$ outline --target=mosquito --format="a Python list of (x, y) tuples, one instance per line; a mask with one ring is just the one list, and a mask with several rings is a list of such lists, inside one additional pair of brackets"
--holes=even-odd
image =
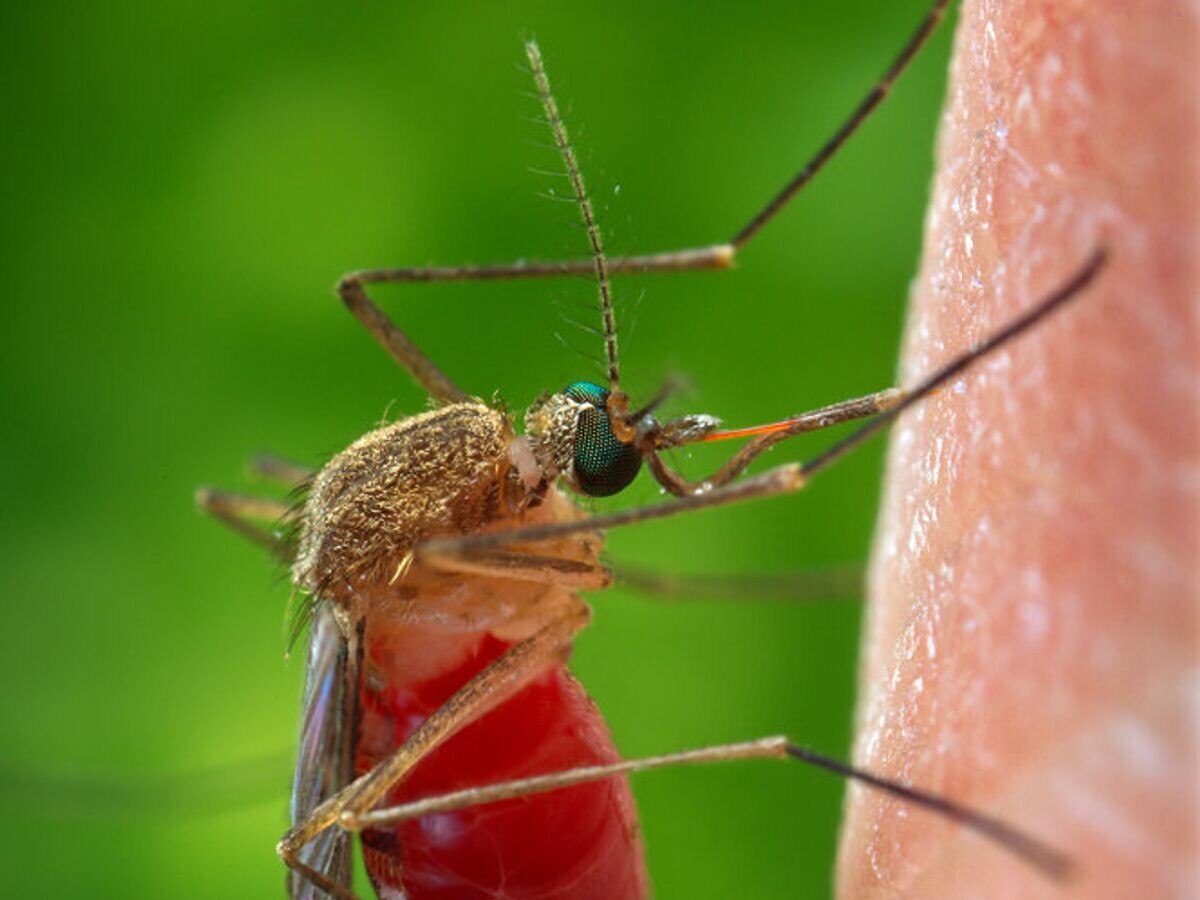
[[(351, 836), (358, 833), (368, 874), (378, 896), (645, 898), (649, 882), (627, 775), (659, 767), (763, 758), (805, 762), (947, 817), (1051, 878), (1068, 878), (1072, 862), (1022, 829), (933, 793), (877, 776), (777, 736), (622, 760), (597, 709), (565, 666), (574, 637), (589, 623), (590, 609), (578, 592), (605, 589), (613, 578), (600, 553), (608, 529), (794, 492), (987, 355), (1021, 335), (1080, 295), (1106, 263), (1102, 247), (1022, 315), (907, 388), (890, 388), (767, 424), (729, 429), (703, 413), (659, 420), (666, 388), (639, 406), (622, 390), (612, 284), (615, 274), (730, 268), (738, 251), (774, 218), (876, 108), (943, 18), (949, 0), (937, 0), (879, 82), (806, 166), (726, 243), (608, 260), (589, 197), (536, 42), (525, 46), (537, 93), (585, 227), (591, 256), (579, 260), (482, 266), (362, 270), (343, 276), (336, 289), (346, 306), (435, 402), (434, 409), (370, 431), (315, 472), (270, 456), (253, 463), (259, 473), (297, 488), (297, 505), (201, 488), (198, 504), (288, 563), (311, 637), (289, 829), (278, 844), (291, 898), (352, 898)], [(520, 432), (507, 411), (476, 399), (440, 370), (367, 295), (373, 284), (549, 277), (590, 273), (598, 290), (607, 383), (578, 381), (533, 403)], [(745, 474), (761, 453), (792, 436), (859, 419), (859, 428), (812, 459)], [(574, 505), (569, 492), (589, 497), (614, 496), (629, 485), (644, 465), (673, 500), (590, 516)], [(691, 481), (669, 465), (665, 452), (698, 443), (741, 439), (747, 441), (708, 477)]]

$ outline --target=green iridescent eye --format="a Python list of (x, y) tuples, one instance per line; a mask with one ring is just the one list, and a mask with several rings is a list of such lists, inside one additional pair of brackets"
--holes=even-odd
[(614, 436), (605, 406), (610, 391), (593, 383), (581, 381), (569, 385), (562, 394), (573, 400), (588, 406), (580, 412), (576, 422), (573, 465), (575, 482), (580, 491), (591, 496), (608, 496), (619, 492), (633, 480), (640, 468), (642, 456), (633, 445), (623, 443)]

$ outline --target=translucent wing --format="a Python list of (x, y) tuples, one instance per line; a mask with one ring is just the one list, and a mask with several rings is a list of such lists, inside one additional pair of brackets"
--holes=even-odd
[[(310, 644), (300, 732), (291, 803), (291, 822), (295, 824), (305, 819), (316, 806), (350, 782), (353, 774), (355, 710), (359, 663), (356, 650), (348, 645), (329, 603), (318, 601), (312, 613)], [(351, 878), (351, 835), (334, 826), (328, 829), (304, 847), (298, 855), (303, 863), (349, 889)], [(295, 900), (323, 900), (329, 895), (297, 872), (290, 872), (287, 884), (289, 896)]]

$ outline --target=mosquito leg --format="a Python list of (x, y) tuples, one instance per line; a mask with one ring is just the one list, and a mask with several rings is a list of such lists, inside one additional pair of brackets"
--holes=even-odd
[[(1024, 332), (1080, 293), (1095, 277), (1107, 262), (1107, 249), (1098, 246), (1084, 264), (1070, 279), (1024, 313), (987, 338), (954, 357), (910, 389), (889, 395), (887, 391), (858, 400), (847, 401), (847, 407), (863, 404), (864, 416), (873, 414), (868, 409), (873, 398), (883, 398), (877, 417), (803, 466), (802, 474), (807, 478), (828, 467), (895, 420), (903, 411), (936, 391), (976, 362)], [(765, 432), (744, 447), (707, 481), (689, 482), (667, 467), (657, 452), (647, 450), (646, 459), (656, 479), (671, 492), (681, 496), (693, 495), (723, 485), (740, 473), (759, 455), (779, 441), (811, 428), (794, 425), (807, 417), (801, 416), (796, 419), (744, 430), (744, 432)], [(707, 435), (708, 440), (739, 435), (738, 431)], [(847, 419), (856, 417), (843, 413)]]
[(586, 531), (603, 530), (743, 501), (798, 491), (806, 484), (802, 464), (789, 463), (708, 491), (685, 496), (676, 500), (568, 521), (521, 527), (510, 530), (452, 538), (435, 538), (422, 546), (427, 552), (442, 554), (460, 554), (512, 544), (548, 540)]
[(195, 499), (197, 507), (208, 513), (235, 532), (267, 550), (280, 559), (289, 559), (293, 549), (290, 542), (281, 537), (273, 530), (258, 524), (254, 520), (278, 522), (285, 520), (295, 512), (287, 503), (269, 498), (238, 494), (205, 487), (196, 490)]
[(753, 741), (712, 746), (701, 749), (621, 761), (617, 763), (582, 767), (455, 791), (368, 812), (358, 818), (364, 829), (382, 826), (431, 814), (452, 811), (473, 806), (537, 794), (635, 772), (681, 765), (763, 758), (786, 759), (788, 742), (784, 737), (776, 736)]
[(647, 451), (645, 458), (656, 480), (676, 496), (685, 496), (728, 483), (740, 475), (755, 458), (774, 445), (793, 436), (876, 415), (895, 407), (905, 399), (905, 392), (897, 388), (891, 388), (862, 397), (839, 402), (768, 425), (716, 432), (700, 440), (704, 441), (719, 440), (748, 436), (755, 436), (712, 475), (694, 482), (686, 480), (667, 466), (655, 448)]
[[(477, 280), (500, 280), (596, 274), (596, 257), (585, 259), (475, 266), (393, 268), (362, 270), (346, 274), (338, 283), (337, 292), (345, 304), (390, 354), (405, 368), (430, 395), (445, 402), (461, 402), (469, 396), (451, 380), (367, 296), (366, 285), (384, 283), (425, 283)], [(737, 252), (765, 227), (818, 172), (880, 104), (944, 16), (949, 0), (936, 0), (888, 70), (872, 88), (835, 133), (789, 182), (727, 242), (636, 256), (622, 257), (606, 261), (607, 274), (617, 274), (730, 269)]]
[[(298, 857), (300, 848), (330, 827), (340, 827), (348, 831), (363, 830), (362, 818), (429, 753), (488, 708), (511, 694), (534, 677), (550, 662), (560, 657), (569, 646), (575, 634), (588, 623), (589, 611), (580, 603), (528, 638), (512, 646), (502, 655), (470, 680), (426, 720), (394, 753), (368, 772), (315, 808), (309, 816), (286, 833), (277, 846), (277, 852), (285, 864), (311, 878), (315, 873), (303, 866)], [(354, 898), (349, 893), (320, 876), (313, 881), (339, 898)]]
[(863, 594), (863, 571), (857, 565), (761, 576), (687, 575), (665, 574), (621, 566), (614, 572), (605, 566), (570, 558), (506, 551), (475, 551), (463, 553), (426, 552), (420, 548), (417, 552), (420, 561), (442, 571), (559, 585), (576, 590), (603, 590), (615, 582), (657, 599), (674, 600), (703, 600), (722, 599), (799, 601), (860, 599)]
[[(412, 284), (556, 277), (595, 274), (595, 262), (591, 259), (469, 266), (392, 268), (370, 269), (348, 273), (338, 282), (337, 292), (346, 306), (388, 352), (432, 396), (445, 402), (463, 402), (470, 396), (448, 378), (366, 294), (366, 285), (387, 283)], [(733, 250), (727, 244), (614, 259), (607, 264), (609, 273), (661, 272), (727, 268), (732, 264)]]
[(450, 403), (467, 401), (470, 397), (443, 373), (371, 300), (366, 293), (364, 285), (372, 280), (369, 273), (351, 273), (341, 277), (336, 290), (346, 306), (398, 363), (410, 373), (429, 395), (441, 401)]
[(664, 573), (617, 565), (612, 573), (614, 584), (636, 591), (648, 599), (670, 602), (718, 601), (741, 602), (796, 602), (860, 600), (864, 595), (864, 573), (861, 566), (849, 565), (764, 575), (686, 574)]
[(1103, 244), (1095, 247), (1083, 265), (1067, 280), (1023, 313), (1015, 317), (997, 331), (957, 355), (906, 392), (899, 402), (822, 453), (804, 464), (803, 471), (807, 478), (827, 468), (892, 423), (902, 412), (941, 388), (979, 361), (1022, 334), (1077, 297), (1097, 276), (1108, 262), (1110, 250)]
[(508, 551), (485, 551), (461, 554), (447, 553), (427, 553), (417, 550), (420, 560), (442, 571), (546, 584), (555, 584), (575, 590), (603, 590), (612, 584), (612, 574), (605, 566), (569, 558)]
[(752, 741), (712, 746), (694, 750), (624, 761), (613, 764), (583, 767), (456, 791), (362, 814), (357, 817), (356, 825), (361, 828), (377, 827), (427, 815), (531, 795), (636, 772), (681, 765), (754, 759), (794, 759), (822, 768), (942, 815), (994, 842), (1051, 878), (1064, 879), (1072, 873), (1073, 866), (1065, 855), (1008, 824), (937, 795), (882, 778), (794, 744), (781, 735)]
[(215, 515), (222, 514), (246, 519), (277, 520), (290, 514), (292, 510), (288, 503), (271, 498), (235, 493), (207, 487), (202, 487), (196, 490), (195, 500), (198, 507)]
[(1080, 269), (1068, 280), (1024, 313), (984, 340), (955, 357), (903, 394), (903, 398), (821, 454), (802, 464), (784, 464), (759, 474), (686, 495), (677, 500), (569, 521), (518, 528), (507, 531), (436, 540), (425, 545), (429, 552), (458, 553), (496, 547), (518, 542), (546, 540), (586, 531), (601, 530), (747, 500), (798, 491), (813, 477), (885, 428), (903, 412), (959, 375), (972, 365), (1023, 333), (1075, 297), (1098, 275), (1109, 257), (1105, 247), (1098, 247)]
[(275, 482), (292, 489), (307, 483), (316, 473), (317, 469), (275, 454), (261, 453), (251, 458), (248, 464), (249, 472), (256, 477)]
[(781, 211), (787, 204), (837, 152), (887, 96), (898, 79), (931, 36), (945, 15), (950, 0), (935, 0), (918, 26), (888, 69), (833, 135), (794, 177), (730, 240), (730, 246), (736, 250), (741, 248)]
[[(289, 878), (288, 887), (290, 891), (300, 890), (302, 880), (306, 880), (337, 900), (359, 900), (358, 896), (332, 878), (305, 863), (296, 857), (282, 858), (289, 868), (289, 873), (296, 878)], [(291, 896), (298, 897), (300, 893), (292, 893)], [(280, 849), (280, 857), (284, 855)]]
[[(950, 0), (934, 0), (920, 23), (884, 74), (871, 88), (834, 134), (778, 192), (729, 241), (705, 246), (644, 255), (614, 258), (607, 262), (610, 273), (639, 273), (730, 268), (737, 252), (777, 215), (837, 152), (887, 96), (899, 78), (942, 21)], [(528, 264), (380, 270), (358, 273), (375, 281), (418, 282), (544, 277), (594, 274), (595, 266), (593, 258)]]

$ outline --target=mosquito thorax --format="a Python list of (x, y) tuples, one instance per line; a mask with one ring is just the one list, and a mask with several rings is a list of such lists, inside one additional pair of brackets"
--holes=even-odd
[(502, 474), (510, 470), (503, 464), (514, 440), (508, 415), (479, 402), (450, 404), (370, 431), (332, 458), (312, 480), (304, 507), (300, 537), (293, 568), (294, 583), (306, 590), (328, 597), (330, 583), (345, 581), (344, 573), (354, 573), (360, 581), (392, 581), (412, 549), (426, 536), (473, 533), (504, 514)]
[(609, 390), (590, 382), (578, 381), (534, 404), (527, 413), (525, 420), (527, 435), (533, 450), (543, 468), (549, 473), (560, 475), (573, 489), (590, 496), (608, 496), (618, 493), (630, 484), (640, 469), (642, 458), (638, 447), (620, 441), (614, 433), (606, 408)]

